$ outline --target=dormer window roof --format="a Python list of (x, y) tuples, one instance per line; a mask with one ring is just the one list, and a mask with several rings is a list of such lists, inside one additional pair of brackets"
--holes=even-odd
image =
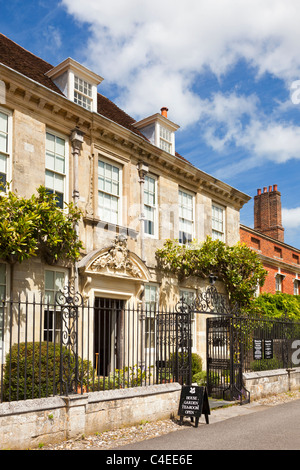
[(46, 73), (46, 75), (54, 81), (54, 82), (66, 97), (77, 104), (90, 111), (97, 112), (97, 86), (103, 81), (102, 77), (96, 74), (71, 58), (69, 58)]
[(161, 110), (161, 114), (157, 113), (138, 122), (134, 123), (134, 126), (142, 132), (149, 140), (152, 144), (173, 155), (175, 155), (175, 133), (179, 126), (168, 119), (167, 114), (168, 108), (164, 107)]

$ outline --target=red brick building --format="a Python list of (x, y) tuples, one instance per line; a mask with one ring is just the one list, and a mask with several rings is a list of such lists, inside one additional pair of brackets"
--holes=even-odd
[(282, 225), (281, 204), (281, 194), (278, 190), (276, 185), (272, 186), (264, 187), (262, 192), (259, 188), (257, 194), (254, 198), (254, 229), (248, 227), (243, 225), (240, 226), (240, 240), (258, 253), (263, 264), (268, 273), (264, 286), (260, 288), (259, 293), (265, 292), (274, 294), (278, 291), (289, 294), (296, 295), (300, 295), (300, 250), (294, 247), (284, 243), (284, 229)]

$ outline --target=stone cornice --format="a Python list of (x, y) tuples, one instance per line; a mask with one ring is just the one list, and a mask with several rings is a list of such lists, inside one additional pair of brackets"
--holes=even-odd
[(89, 111), (72, 102), (62, 95), (50, 89), (4, 65), (0, 63), (0, 79), (6, 83), (6, 92), (13, 105), (17, 105), (24, 109), (39, 113), (46, 119), (62, 127), (63, 132), (70, 132), (75, 126), (79, 126), (93, 142), (101, 141), (128, 153), (133, 158), (144, 159), (161, 174), (176, 178), (181, 185), (188, 182), (189, 188), (206, 195), (223, 203), (229, 204), (239, 209), (251, 199), (249, 196), (204, 172), (178, 156), (169, 154), (155, 146), (141, 136), (100, 114)]

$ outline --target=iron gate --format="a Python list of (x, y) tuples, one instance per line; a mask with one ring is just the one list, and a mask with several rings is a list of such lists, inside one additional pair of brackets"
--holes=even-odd
[(164, 378), (167, 382), (173, 380), (183, 385), (189, 385), (192, 379), (191, 362), (191, 315), (189, 311), (182, 310), (179, 304), (176, 310), (171, 312), (158, 312), (156, 316), (156, 382), (161, 384)]
[(206, 344), (207, 374), (207, 386), (209, 395), (216, 398), (222, 398), (228, 400), (239, 400), (244, 403), (249, 402), (250, 398), (250, 394), (243, 386), (242, 376), (243, 354), (243, 345), (239, 335), (240, 329), (236, 327), (235, 323), (238, 313), (238, 308), (232, 309), (225, 294), (219, 293), (214, 285), (215, 278), (212, 275), (212, 281), (210, 286), (203, 292), (199, 293), (191, 303), (187, 303), (182, 298), (176, 308), (189, 314), (189, 321), (194, 314), (203, 314), (210, 315), (206, 322), (206, 328), (207, 340)]
[(207, 385), (209, 395), (216, 398), (222, 398), (226, 400), (238, 400), (241, 402), (246, 403), (250, 401), (250, 393), (244, 388), (242, 379), (244, 356), (244, 346), (241, 336), (241, 329), (237, 327), (237, 321), (238, 317), (231, 315), (226, 317), (207, 318), (206, 322), (207, 334)]

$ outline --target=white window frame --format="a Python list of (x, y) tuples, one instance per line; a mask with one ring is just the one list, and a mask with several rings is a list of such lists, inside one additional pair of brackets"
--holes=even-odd
[[(215, 240), (219, 240), (225, 242), (225, 214), (226, 208), (223, 206), (214, 202), (212, 202), (212, 239)], [(215, 218), (214, 215), (214, 208), (222, 212), (222, 220), (219, 218)], [(217, 228), (214, 224), (214, 222), (218, 223), (222, 222), (222, 230), (217, 229)]]
[[(113, 160), (107, 159), (99, 155), (97, 165), (97, 183), (98, 187), (97, 198), (97, 214), (101, 221), (114, 225), (122, 225), (122, 209), (123, 187), (123, 166)], [(112, 192), (106, 191), (105, 188), (100, 189), (99, 180), (99, 164), (100, 160), (105, 165), (110, 165), (118, 169), (119, 173), (118, 172), (119, 177), (118, 182), (118, 196)], [(117, 198), (117, 221), (107, 220), (101, 216), (99, 202), (99, 194), (101, 193), (112, 198)]]
[(300, 280), (297, 278), (295, 278), (293, 284), (293, 291), (294, 295), (299, 295)]
[[(93, 109), (93, 87), (91, 83), (85, 80), (81, 77), (78, 75), (74, 74), (74, 102), (85, 109), (92, 111)], [(89, 89), (90, 86), (90, 91)]]
[[(63, 176), (63, 205), (62, 209), (65, 209), (65, 204), (68, 204), (69, 200), (69, 177), (68, 179), (69, 171), (69, 147), (68, 138), (64, 135), (60, 133), (47, 128), (45, 136), (45, 187), (55, 193), (54, 188), (47, 187), (46, 182), (46, 171), (53, 173), (55, 179), (55, 175)], [(51, 135), (62, 140), (66, 143), (64, 144), (65, 150), (64, 172), (57, 171), (47, 167), (47, 134)]]
[(159, 147), (163, 150), (167, 152), (172, 154), (173, 146), (173, 140), (172, 131), (170, 131), (167, 127), (160, 125), (159, 128)]
[[(192, 352), (196, 352), (196, 316), (194, 312), (192, 310), (191, 315), (191, 346)], [(189, 299), (186, 299), (186, 296), (191, 297), (189, 296), (193, 297), (192, 301), (196, 299), (197, 293), (195, 289), (185, 288), (180, 288), (179, 294), (180, 298), (180, 302), (183, 299), (188, 305), (189, 303)]]
[[(152, 174), (148, 174), (145, 176), (144, 191), (144, 236), (147, 237), (157, 239), (158, 237), (158, 177)], [(155, 200), (153, 205), (151, 204), (147, 204), (145, 199), (146, 193), (146, 188), (145, 184), (147, 179), (152, 179), (154, 182), (154, 198)], [(146, 217), (146, 206), (153, 210), (153, 224), (154, 228), (152, 234), (147, 232), (146, 229), (146, 223), (148, 219)]]
[(280, 273), (276, 273), (275, 278), (275, 290), (276, 292), (280, 292), (282, 293), (283, 282), (284, 276)]
[[(195, 194), (185, 189), (181, 188), (179, 188), (178, 193), (178, 234), (179, 242), (183, 244), (190, 243), (195, 237)], [(183, 207), (180, 202), (180, 193), (182, 193), (192, 198), (192, 219), (188, 219), (180, 216), (181, 208), (182, 207), (183, 209)], [(192, 227), (191, 234), (191, 240), (184, 243), (184, 241), (180, 242), (180, 235), (181, 221), (183, 221), (185, 220), (192, 223)], [(188, 232), (184, 232), (182, 233), (186, 233)]]
[(53, 294), (53, 302), (49, 302), (49, 313), (55, 314), (50, 308), (55, 304), (55, 294), (60, 290), (55, 288), (55, 277), (54, 280), (54, 289), (46, 289), (46, 272), (53, 272), (54, 276), (58, 273), (62, 274), (64, 278), (63, 287), (67, 284), (68, 280), (68, 272), (66, 269), (47, 267), (44, 271), (44, 287), (45, 303), (45, 307), (43, 317), (43, 325), (42, 323), (43, 331), (43, 337), (45, 342), (47, 339), (45, 336), (48, 332), (52, 333), (52, 340), (50, 340), (48, 335), (48, 341), (50, 342), (54, 342), (54, 336), (56, 336), (55, 342), (58, 343), (60, 342), (61, 328), (60, 308), (57, 304), (55, 311), (56, 315), (56, 328), (54, 332), (54, 318), (52, 318), (52, 328), (46, 329), (45, 327), (47, 309), (48, 302), (47, 295), (47, 291), (51, 291)]
[(1, 113), (7, 116), (7, 146), (6, 151), (1, 151), (0, 149), (0, 154), (5, 156), (6, 158), (6, 172), (5, 170), (6, 178), (6, 185), (5, 189), (1, 188), (0, 187), (0, 192), (7, 192), (7, 183), (11, 182), (12, 176), (12, 112), (7, 109), (0, 106), (0, 113)]

